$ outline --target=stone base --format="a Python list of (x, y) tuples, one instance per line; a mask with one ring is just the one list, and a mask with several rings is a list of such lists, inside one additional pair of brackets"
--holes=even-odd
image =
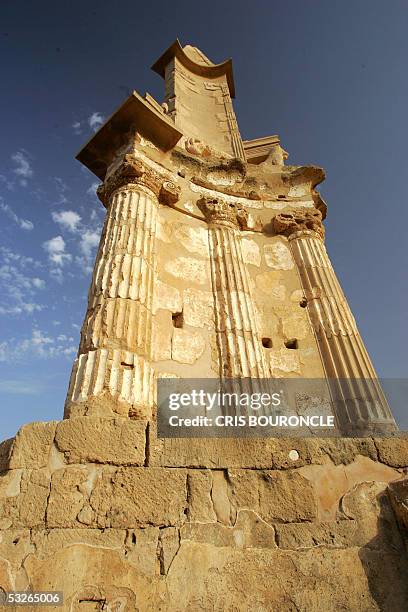
[(408, 571), (406, 543), (407, 487), (403, 482), (408, 464), (408, 439), (403, 437), (354, 439), (156, 440), (153, 425), (144, 422), (79, 416), (62, 422), (36, 423), (23, 426), (14, 439), (0, 444), (0, 588), (4, 590), (55, 590), (64, 592), (64, 605), (54, 610), (184, 611), (335, 611), (403, 610), (408, 608)]

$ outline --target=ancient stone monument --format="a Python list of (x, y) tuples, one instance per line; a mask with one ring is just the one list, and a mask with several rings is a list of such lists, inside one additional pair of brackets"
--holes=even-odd
[[(174, 42), (152, 67), (166, 81), (164, 102), (133, 92), (79, 153), (78, 159), (102, 181), (97, 193), (107, 212), (89, 293), (88, 305), (66, 401), (64, 421), (24, 425), (14, 438), (0, 444), (0, 590), (63, 591), (65, 611), (232, 611), (402, 610), (408, 607), (407, 535), (408, 521), (408, 440), (397, 428), (323, 243), (326, 206), (315, 187), (324, 179), (323, 169), (313, 166), (289, 166), (277, 135), (242, 141), (232, 104), (235, 93), (231, 60), (215, 65), (200, 50)], [(156, 432), (156, 384), (159, 377), (265, 379), (321, 379), (334, 381), (329, 409), (335, 418), (337, 437), (194, 439), (160, 439)]]

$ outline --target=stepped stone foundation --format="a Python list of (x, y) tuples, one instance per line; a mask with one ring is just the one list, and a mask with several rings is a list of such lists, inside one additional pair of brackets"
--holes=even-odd
[[(152, 67), (166, 80), (164, 104), (133, 93), (81, 151), (77, 158), (102, 181), (97, 193), (107, 212), (91, 283), (78, 354), (73, 366), (62, 421), (25, 424), (13, 439), (0, 443), (0, 591), (63, 591), (64, 604), (49, 609), (83, 612), (106, 610), (112, 612), (335, 612), (403, 611), (408, 609), (408, 436), (399, 432), (325, 247), (323, 222), (327, 207), (315, 187), (325, 178), (321, 167), (288, 165), (278, 135), (242, 141), (231, 101), (235, 94), (231, 60), (215, 65), (198, 49), (175, 42)], [(156, 387), (159, 377), (231, 379), (321, 379), (334, 382), (327, 412), (336, 419), (334, 437), (193, 439), (158, 438)], [(322, 398), (304, 396), (297, 409), (309, 411)]]

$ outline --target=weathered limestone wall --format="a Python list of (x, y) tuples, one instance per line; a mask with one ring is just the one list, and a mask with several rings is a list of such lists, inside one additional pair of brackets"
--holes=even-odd
[(73, 369), (64, 416), (92, 415), (155, 419), (154, 384), (158, 375), (192, 378), (240, 377), (318, 379), (337, 377), (350, 379), (346, 386), (339, 384), (331, 408), (343, 433), (395, 430), (395, 424), (380, 387), (355, 384), (354, 379), (373, 379), (376, 375), (325, 250), (322, 218), (326, 207), (313, 188), (324, 175), (318, 168), (280, 166), (268, 158), (258, 165), (244, 163), (210, 147), (184, 138), (175, 152), (165, 155), (138, 133), (129, 133), (127, 143), (115, 153), (99, 192), (108, 214), (97, 257), (77, 359)]
[(186, 611), (264, 610), (269, 611), (404, 611), (408, 604), (407, 523), (408, 519), (407, 486), (404, 476), (408, 468), (408, 438), (265, 440), (157, 440), (145, 422), (122, 418), (108, 419), (86, 416), (58, 422), (26, 424), (13, 439), (0, 444), (0, 588), (4, 590), (63, 590), (65, 605), (59, 610)]

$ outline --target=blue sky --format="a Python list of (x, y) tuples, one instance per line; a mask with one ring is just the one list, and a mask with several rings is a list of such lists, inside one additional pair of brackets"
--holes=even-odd
[(327, 247), (375, 365), (381, 377), (407, 377), (407, 221), (406, 188), (408, 7), (406, 1), (319, 2), (260, 0), (253, 2), (158, 2), (150, 4), (130, 2), (16, 2), (3, 2), (0, 32), (2, 134), (0, 152), (0, 440), (12, 435), (23, 422), (61, 418), (71, 365), (76, 351), (93, 261), (104, 212), (95, 195), (96, 179), (73, 158), (107, 115), (111, 114), (132, 89), (150, 93), (160, 101), (164, 92), (162, 80), (148, 68), (178, 35), (182, 43), (198, 45), (214, 62), (233, 57), (237, 96), (235, 107), (243, 138), (253, 138), (278, 133), (289, 156), (288, 164), (319, 164), (327, 170), (327, 179), (320, 189), (328, 204)]

